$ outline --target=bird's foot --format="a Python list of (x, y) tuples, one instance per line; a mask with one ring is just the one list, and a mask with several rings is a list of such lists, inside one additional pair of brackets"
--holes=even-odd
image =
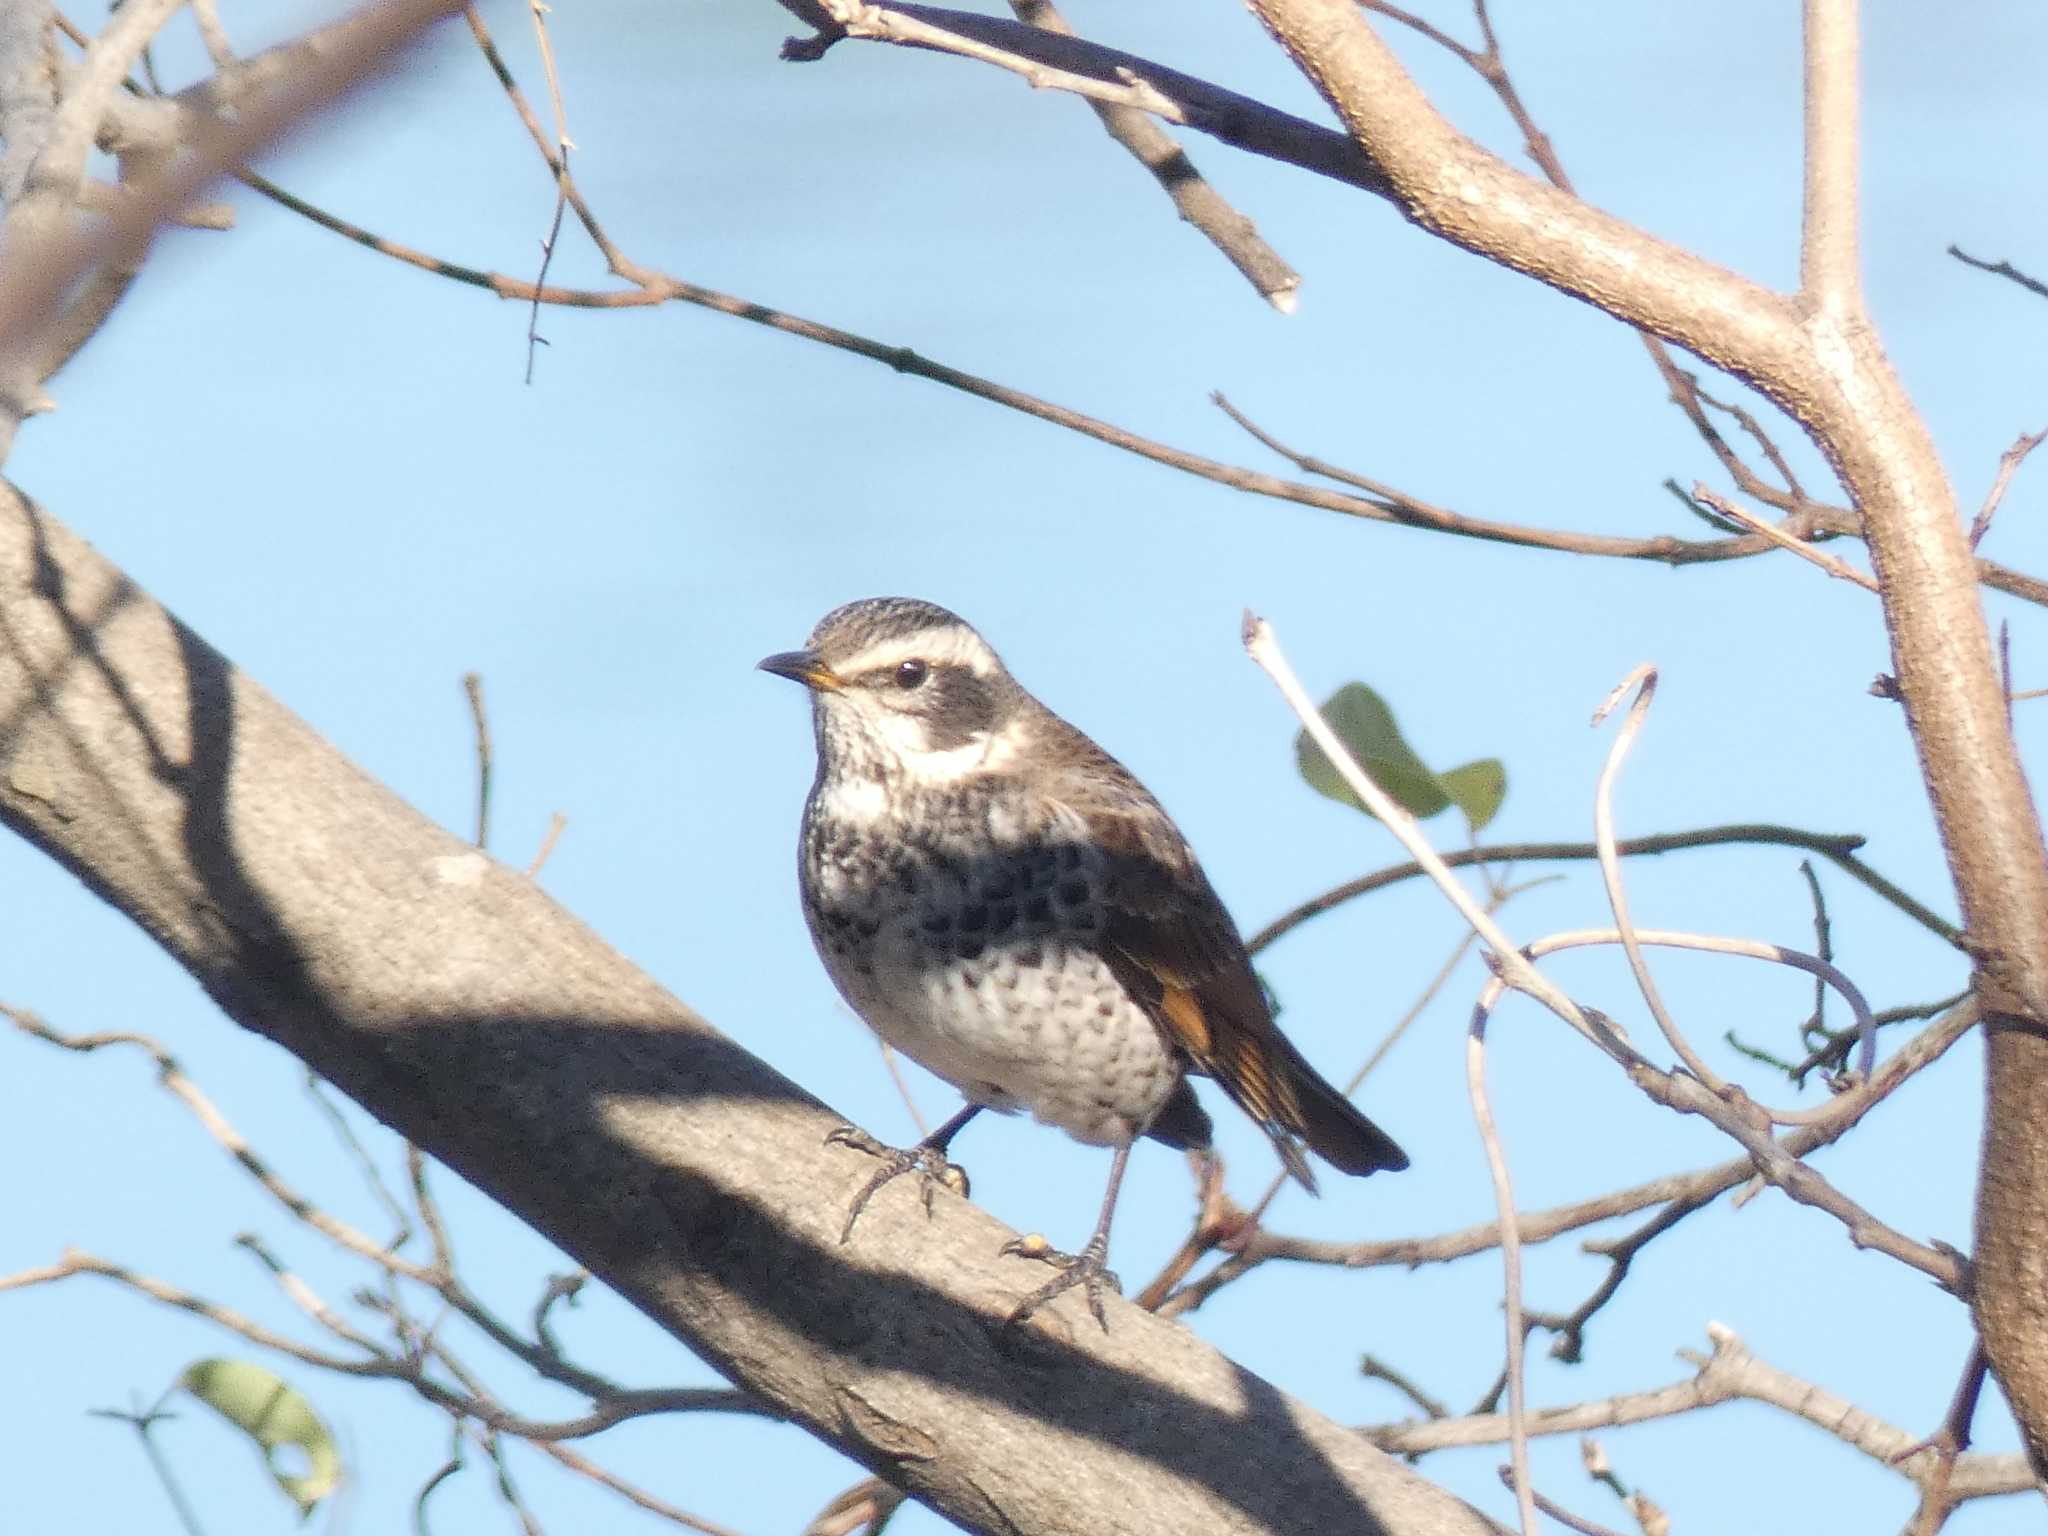
[(1056, 1297), (1078, 1285), (1084, 1287), (1087, 1305), (1104, 1332), (1109, 1331), (1102, 1296), (1105, 1287), (1122, 1295), (1119, 1278), (1106, 1267), (1107, 1242), (1099, 1234), (1076, 1256), (1053, 1249), (1042, 1236), (1035, 1234), (1007, 1242), (1000, 1254), (1034, 1259), (1058, 1267), (1060, 1272), (1051, 1280), (1022, 1299), (1006, 1319), (1006, 1326), (1015, 1328)]
[(906, 1149), (892, 1148), (854, 1126), (841, 1126), (826, 1137), (826, 1145), (846, 1145), (881, 1160), (881, 1165), (855, 1196), (849, 1208), (840, 1238), (842, 1245), (849, 1239), (856, 1221), (873, 1196), (885, 1185), (901, 1175), (915, 1171), (919, 1174), (921, 1198), (928, 1218), (932, 1211), (934, 1186), (939, 1183), (965, 1198), (969, 1187), (965, 1170), (950, 1162), (939, 1148), (922, 1144)]

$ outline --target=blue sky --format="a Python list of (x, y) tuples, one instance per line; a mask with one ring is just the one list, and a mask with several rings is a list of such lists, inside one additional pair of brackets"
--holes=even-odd
[[(1454, 541), (1244, 497), (845, 355), (701, 311), (550, 312), (534, 385), (523, 385), (525, 310), (391, 263), (237, 191), (236, 232), (171, 234), (115, 321), (53, 388), (61, 409), (24, 428), (8, 474), (375, 775), (453, 829), (470, 827), (475, 782), (460, 675), (484, 675), (498, 755), (494, 850), (523, 866), (557, 811), (569, 825), (543, 877), (549, 891), (732, 1036), (886, 1139), (912, 1131), (872, 1043), (816, 966), (795, 901), (792, 844), (812, 758), (801, 700), (751, 667), (844, 599), (893, 591), (939, 600), (976, 622), (1027, 685), (1138, 771), (1178, 819), (1245, 928), (1396, 855), (1384, 832), (1299, 783), (1285, 708), (1237, 645), (1241, 609), (1267, 613), (1313, 693), (1359, 677), (1381, 690), (1432, 763), (1506, 759), (1500, 839), (1590, 837), (1598, 700), (1640, 660), (1665, 683), (1618, 802), (1624, 833), (1760, 820), (1870, 836), (1869, 860), (1944, 913), (1954, 907), (1900, 715), (1864, 690), (1888, 659), (1875, 601), (1788, 558), (1674, 572)], [(809, 66), (777, 62), (784, 11), (729, 1), (558, 8), (553, 17), (580, 183), (627, 251), (679, 276), (876, 337), (1213, 456), (1286, 472), (1206, 402), (1218, 387), (1282, 439), (1462, 511), (1540, 526), (1697, 535), (1661, 481), (1718, 480), (1631, 336), (1594, 311), (1439, 244), (1356, 191), (1192, 140), (1196, 161), (1304, 275), (1300, 314), (1280, 318), (1189, 230), (1079, 104), (961, 61), (848, 44)], [(2040, 300), (1955, 263), (1945, 246), (2048, 269), (2048, 217), (2035, 190), (2048, 16), (2015, 4), (1944, 12), (1869, 6), (1865, 222), (1872, 307), (1969, 509), (2017, 432), (2048, 424)], [(1797, 9), (1735, 0), (1707, 7), (1501, 6), (1509, 65), (1584, 194), (1614, 212), (1779, 287), (1796, 273), (1799, 169)], [(1650, 1248), (1570, 1369), (1532, 1349), (1532, 1401), (1556, 1404), (1675, 1381), (1713, 1318), (1781, 1366), (1919, 1433), (1937, 1424), (1969, 1340), (1958, 1304), (1770, 1193), (1703, 1212)], [(262, 1231), (336, 1301), (359, 1283), (242, 1180), (133, 1059), (77, 1059), (0, 1036), (11, 1096), (0, 1151), (15, 1170), (0, 1269), (27, 1268), (73, 1242), (303, 1333), (295, 1312), (231, 1238)], [(459, 24), (263, 168), (334, 212), (455, 261), (531, 275), (553, 201), (545, 174)], [(143, 937), (22, 845), (0, 844), (11, 922), (0, 995), (68, 1029), (152, 1032), (290, 1179), (371, 1229), (380, 1219), (280, 1051), (230, 1026)], [(220, 1333), (86, 1280), (0, 1299), (15, 1384), (0, 1400), (11, 1527), (168, 1530), (136, 1446), (85, 1410), (151, 1394), (197, 1355), (244, 1352)], [(1400, 1418), (1406, 1406), (1354, 1367), (1370, 1351), (1466, 1406), (1500, 1369), (1499, 1265), (1491, 1255), (1419, 1274), (1271, 1268), (1188, 1320), (1223, 1350), (1344, 1421)], [(1887, 1528), (1905, 1520), (1909, 1487), (1814, 1430), (1757, 1406), (1607, 1436), (1616, 1466), (1691, 1529)], [(1547, 1205), (1731, 1155), (1717, 1133), (1649, 1106), (1554, 1020), (1511, 1006), (1495, 1025), (1491, 1077), (1522, 1204)], [(1480, 974), (1470, 961), (1362, 1096), (1414, 1157), (1413, 1172), (1282, 1197), (1277, 1227), (1335, 1237), (1422, 1235), (1488, 1218), (1492, 1203), (1464, 1095), (1461, 1028)], [(1450, 951), (1458, 925), (1438, 897), (1409, 885), (1320, 918), (1262, 960), (1294, 1039), (1332, 1076), (1347, 1076)], [(629, 1425), (586, 1449), (684, 1507), (752, 1533), (794, 1530), (858, 1472), (787, 1427), (690, 1417)], [(1966, 1041), (1820, 1166), (1901, 1231), (1968, 1245), (1981, 1057)], [(1811, 915), (1793, 854), (1732, 848), (1632, 867), (1638, 921), (1811, 944)], [(443, 1422), (395, 1389), (288, 1369), (342, 1434), (353, 1474), (339, 1529), (399, 1529), (446, 1450)], [(1240, 7), (1130, 1), (1068, 12), (1082, 30), (1325, 121), (1328, 116)], [(958, 1144), (980, 1201), (1017, 1227), (1078, 1242), (1092, 1218), (1107, 1158), (1016, 1121), (979, 1124)], [(1686, 956), (1657, 962), (1673, 1007), (1719, 1067), (1781, 1102), (1791, 1091), (1718, 1045), (1725, 1029), (1787, 1049), (1811, 992), (1793, 973)], [(1838, 957), (1880, 1008), (1957, 991), (1957, 957), (1825, 869)], [(210, 1530), (285, 1530), (292, 1516), (228, 1433), (188, 1410), (166, 1438)], [(476, 1288), (522, 1316), (560, 1255), (444, 1174), (459, 1253)], [(639, 1384), (709, 1380), (681, 1347), (607, 1295), (562, 1319), (576, 1354)], [(1114, 1244), (1127, 1283), (1150, 1277), (1191, 1216), (1180, 1160), (1156, 1148), (1135, 1156)], [(517, 1450), (513, 1466), (549, 1530), (655, 1527)], [(1463, 129), (1510, 156), (1518, 145), (1491, 97), (1446, 58), (1393, 39)], [(1578, 865), (1504, 914), (1519, 939), (1605, 921), (1596, 877)], [(2048, 569), (2041, 466), (2021, 472), (1984, 552), (2030, 572)], [(1568, 1311), (1605, 1271), (1566, 1239), (1531, 1256), (1530, 1304)], [(1539, 1484), (1594, 1519), (1626, 1524), (1563, 1439), (1537, 1447)], [(489, 1480), (473, 1471), (436, 1496), (437, 1532), (505, 1529)], [(1637, 1020), (1620, 963), (1573, 955), (1553, 970), (1586, 1001)], [(1256, 1195), (1274, 1167), (1255, 1130), (1215, 1102), (1235, 1191)], [(1430, 1457), (1423, 1471), (1505, 1516), (1490, 1450)], [(2012, 623), (2016, 685), (2048, 684), (2037, 613), (1993, 598)], [(1952, 1531), (2030, 1529), (2039, 1511), (2011, 1501), (1966, 1509)], [(539, 91), (523, 8), (490, 12), (516, 70)], [(245, 50), (323, 14), (226, 15)], [(201, 68), (181, 18), (158, 63), (174, 85)], [(498, 1367), (492, 1377), (536, 1413), (574, 1406)], [(602, 269), (572, 234), (553, 277), (597, 284)], [(957, 1102), (942, 1083), (912, 1078), (927, 1117)], [(1993, 1402), (1979, 1443), (2015, 1443)], [(1829, 482), (1786, 428), (1801, 474)]]

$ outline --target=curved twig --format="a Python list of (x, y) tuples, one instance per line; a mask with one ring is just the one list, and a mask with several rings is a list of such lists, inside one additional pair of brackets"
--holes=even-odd
[(1468, 1026), (1466, 1057), (1467, 1084), (1475, 1122), (1486, 1156), (1500, 1224), (1506, 1345), (1505, 1368), (1511, 1462), (1523, 1536), (1534, 1536), (1538, 1529), (1530, 1481), (1526, 1424), (1525, 1354), (1527, 1333), (1523, 1314), (1521, 1250), (1511, 1176), (1487, 1095), (1485, 1067), (1485, 1030), (1492, 1011), (1508, 987), (1498, 975), (1483, 987)]
[(1594, 812), (1595, 836), (1603, 882), (1629, 964), (1648, 1009), (1666, 1040), (1693, 1074), (1718, 1094), (1726, 1085), (1696, 1053), (1667, 1010), (1648, 967), (1632, 923), (1615, 847), (1612, 799), (1614, 784), (1654, 697), (1658, 674), (1654, 664), (1639, 665), (1613, 690), (1592, 717), (1595, 725), (1601, 724), (1623, 695), (1634, 689), (1635, 696), (1605, 760), (1596, 787)]
[[(1621, 857), (1652, 856), (1680, 850), (1738, 844), (1793, 847), (1818, 854), (1924, 928), (1960, 948), (1961, 930), (1926, 907), (1854, 855), (1866, 840), (1859, 834), (1829, 835), (1773, 824), (1731, 824), (1684, 832), (1649, 835), (1619, 840), (1615, 849)], [(1247, 947), (1255, 955), (1307, 921), (1359, 897), (1420, 877), (1426, 872), (1418, 861), (1378, 870), (1335, 887), (1283, 913), (1248, 939)], [(1594, 861), (1600, 856), (1596, 843), (1559, 841), (1483, 845), (1439, 855), (1448, 867), (1547, 861)]]

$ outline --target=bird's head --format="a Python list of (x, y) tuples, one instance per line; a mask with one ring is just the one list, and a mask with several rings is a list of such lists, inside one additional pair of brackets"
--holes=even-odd
[(758, 667), (806, 685), (812, 696), (822, 773), (930, 785), (950, 783), (1000, 766), (1013, 755), (1027, 716), (1023, 695), (992, 649), (968, 623), (935, 604), (907, 598), (873, 598), (846, 604), (820, 620), (804, 649), (768, 656)]

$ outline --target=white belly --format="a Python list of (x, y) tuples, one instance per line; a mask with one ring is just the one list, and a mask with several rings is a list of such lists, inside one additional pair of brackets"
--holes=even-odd
[(958, 1088), (971, 1101), (1006, 1111), (1023, 1110), (1089, 1144), (1113, 1145), (1131, 1141), (1148, 1125), (1176, 1086), (1180, 1070), (1155, 1024), (1129, 998), (1111, 971), (1090, 949), (1052, 935), (993, 945), (971, 961), (938, 950), (922, 932), (895, 932), (849, 943), (844, 954), (822, 939), (819, 950), (841, 993), (886, 1042)]

